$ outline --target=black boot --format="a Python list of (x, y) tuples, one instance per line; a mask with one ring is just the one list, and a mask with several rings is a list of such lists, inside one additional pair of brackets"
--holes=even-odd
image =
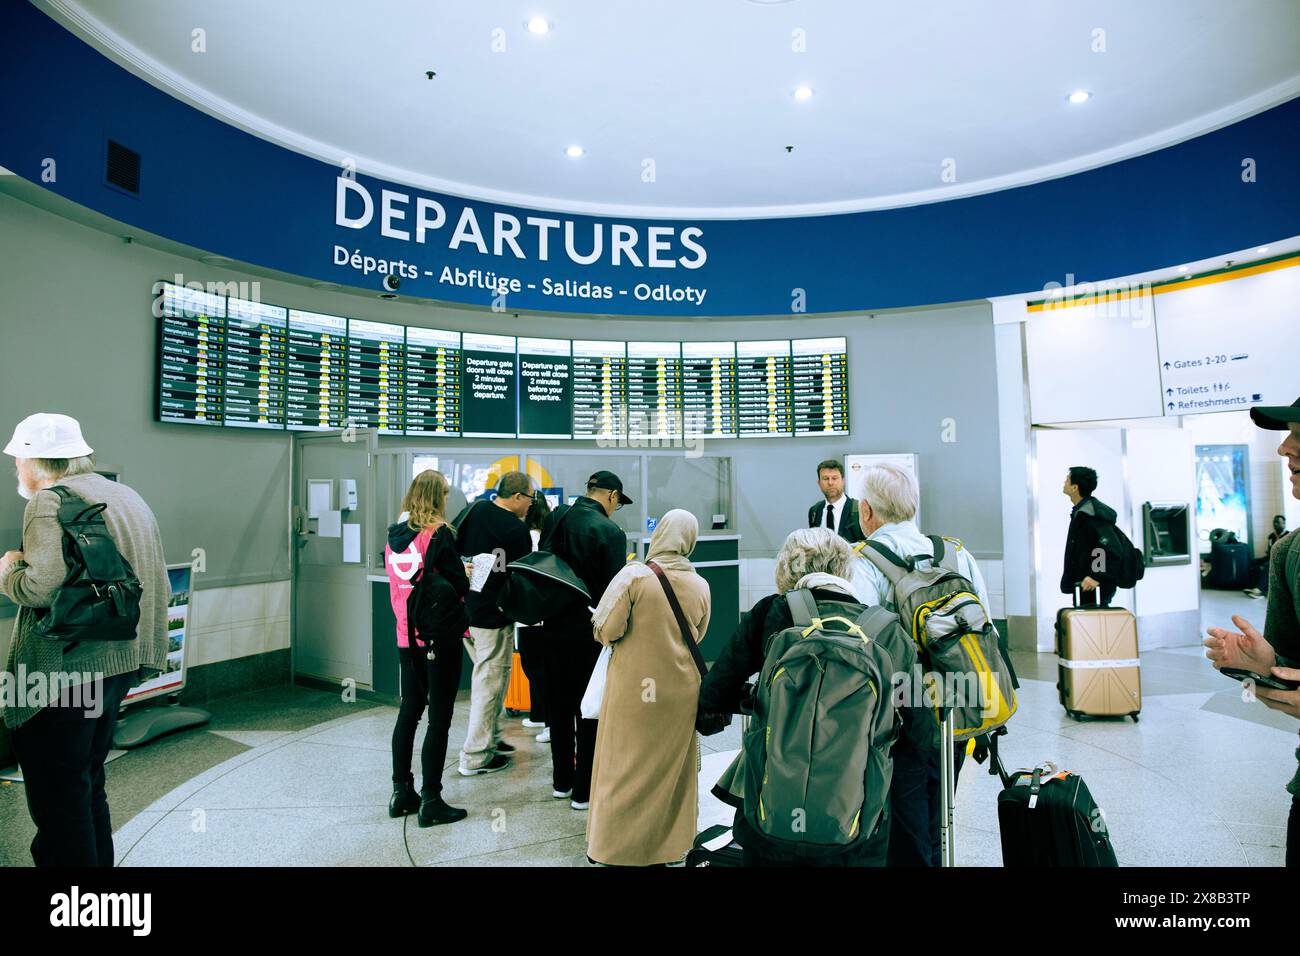
[(431, 794), (425, 793), (419, 806), (418, 821), (418, 826), (424, 828), (456, 822), (465, 818), (468, 814), (465, 809), (451, 807), (443, 801), (440, 794)]
[(389, 806), (389, 817), (398, 818), (417, 811), (420, 807), (421, 800), (411, 780), (400, 784), (394, 784), (393, 792)]

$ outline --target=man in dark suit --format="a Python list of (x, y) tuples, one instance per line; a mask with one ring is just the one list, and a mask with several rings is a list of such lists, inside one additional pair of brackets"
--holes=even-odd
[(857, 501), (847, 496), (844, 491), (844, 468), (838, 460), (824, 460), (817, 467), (819, 487), (825, 499), (809, 508), (809, 527), (824, 527), (833, 530), (852, 544), (865, 539), (860, 527)]

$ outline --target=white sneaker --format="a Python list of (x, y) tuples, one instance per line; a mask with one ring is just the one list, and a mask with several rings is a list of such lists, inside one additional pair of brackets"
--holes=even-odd
[(548, 727), (535, 737), (535, 740), (539, 743), (549, 743), (551, 740), (551, 729)]
[(571, 801), (571, 807), (576, 810), (584, 811), (589, 809), (590, 803), (589, 802), (583, 802)]
[(546, 727), (545, 722), (534, 721), (529, 718), (525, 718), (522, 722), (522, 726), (529, 728), (533, 728)]
[(561, 799), (570, 798), (572, 793), (572, 789), (564, 791), (553, 790), (552, 796), (557, 799)]

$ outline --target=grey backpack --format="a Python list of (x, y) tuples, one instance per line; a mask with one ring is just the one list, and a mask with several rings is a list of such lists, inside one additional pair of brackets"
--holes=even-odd
[(971, 582), (960, 572), (955, 549), (947, 548), (941, 536), (929, 535), (935, 554), (902, 558), (878, 541), (863, 541), (859, 553), (878, 568), (892, 584), (899, 617), (915, 642), (927, 675), (927, 692), (937, 731), (944, 708), (951, 711), (954, 740), (960, 741), (983, 735), (1004, 725), (1016, 711), (1015, 678), (999, 646), (998, 635)]
[(804, 858), (837, 855), (872, 837), (881, 821), (892, 777), (890, 750), (900, 727), (893, 702), (891, 657), (877, 641), (887, 629), (901, 627), (897, 616), (879, 607), (867, 608), (853, 602), (816, 602), (808, 590), (797, 590), (785, 594), (794, 624), (770, 637), (754, 697), (754, 711), (744, 736), (745, 771), (744, 812), (749, 825), (773, 844)]

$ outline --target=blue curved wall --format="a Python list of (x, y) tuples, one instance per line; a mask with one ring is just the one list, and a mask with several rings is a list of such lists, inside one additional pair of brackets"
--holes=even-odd
[[(375, 204), (374, 219), (362, 230), (336, 223), (337, 168), (261, 140), (179, 102), (120, 68), (23, 0), (0, 0), (0, 87), (5, 93), (0, 125), (0, 164), (51, 191), (137, 228), (226, 256), (307, 277), (378, 290), (382, 275), (364, 273), (367, 257), (416, 269), (400, 288), (403, 294), (487, 306), (495, 295), (471, 270), (519, 281), (501, 303), (505, 308), (599, 314), (731, 316), (854, 311), (967, 300), (1039, 289), (1049, 282), (1097, 280), (1189, 261), (1300, 234), (1300, 99), (1212, 133), (1147, 155), (1053, 181), (968, 198), (884, 211), (802, 218), (681, 222), (575, 216), (470, 201), (356, 176)], [(380, 235), (382, 189), (404, 193), (406, 218), (392, 225), (412, 231), (419, 197), (439, 204), (447, 220), (421, 243)], [(104, 185), (105, 144), (109, 137), (142, 154), (140, 196), (130, 196)], [(590, 252), (594, 230), (602, 233), (605, 253), (589, 266), (573, 261), (563, 252), (563, 225), (548, 230), (549, 259), (541, 262), (537, 227), (526, 225), (528, 215), (572, 223), (578, 253)], [(520, 221), (520, 260), (506, 243), (493, 254), (493, 223), (497, 213)], [(611, 258), (612, 228), (620, 223), (634, 232), (641, 266)], [(450, 249), (450, 240), (467, 206), (481, 229), (489, 252), (480, 252), (471, 240)], [(649, 267), (651, 228), (666, 243), (660, 258), (676, 266)], [(638, 299), (638, 290), (665, 288), (690, 299)], [(577, 295), (582, 283), (610, 290), (609, 299)], [(1243, 181), (1242, 162), (1255, 160), (1255, 181)], [(41, 181), (47, 158), (56, 161), (54, 182)], [(351, 195), (348, 215), (357, 215), (360, 195)], [(546, 294), (547, 283), (575, 294)]]

